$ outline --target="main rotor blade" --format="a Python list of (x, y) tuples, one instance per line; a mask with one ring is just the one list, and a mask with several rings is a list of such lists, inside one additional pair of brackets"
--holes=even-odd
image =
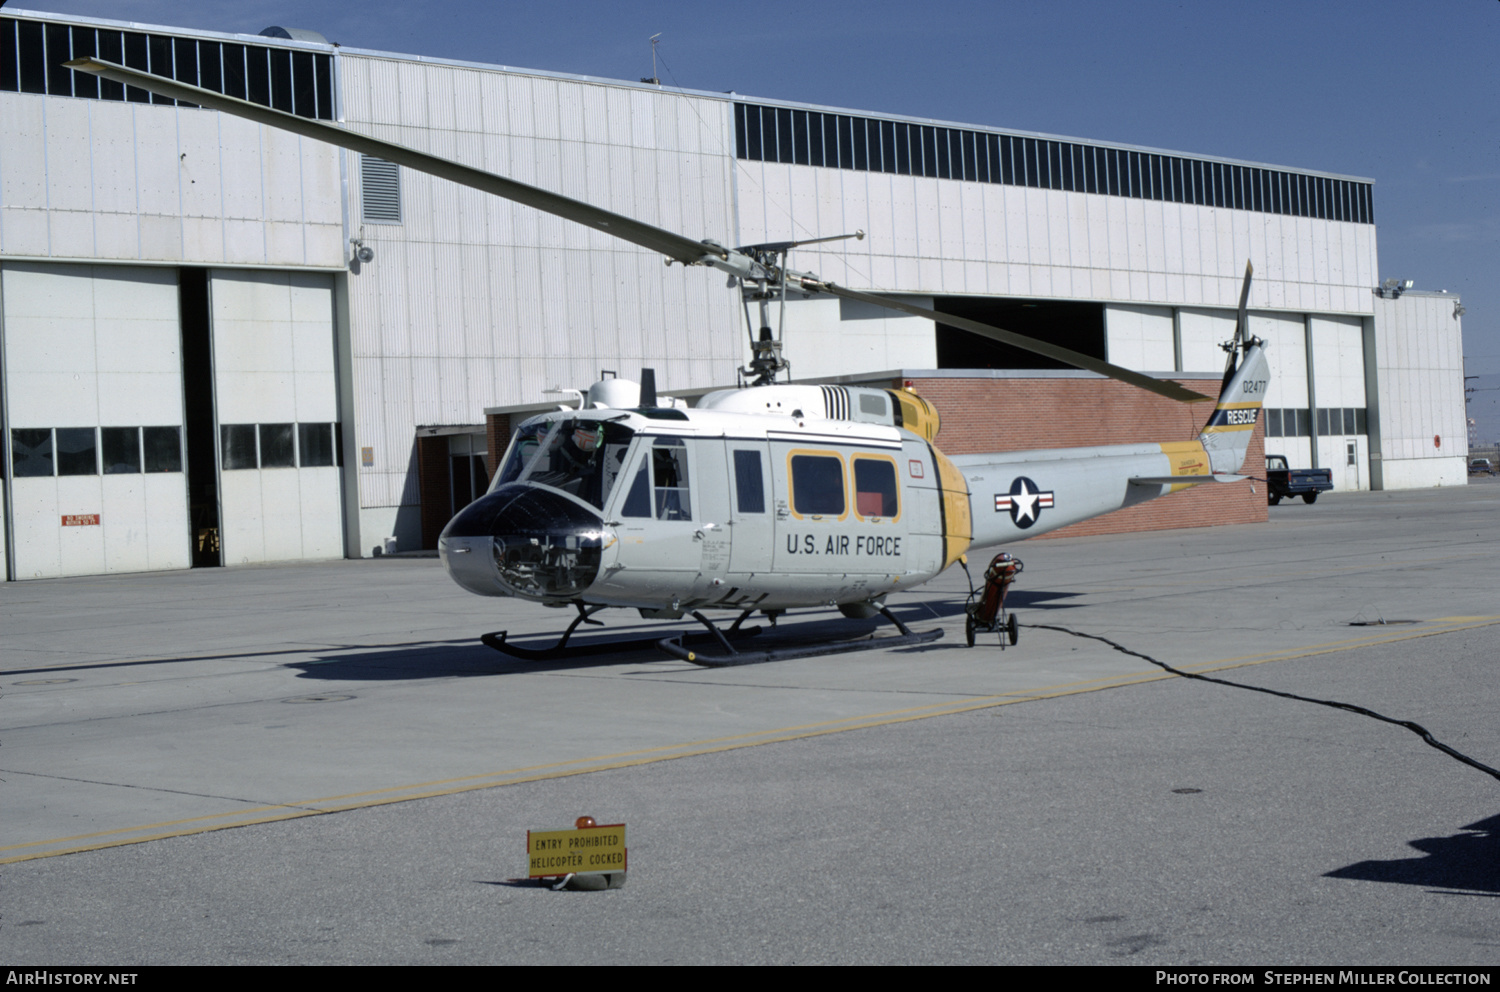
[(587, 226), (688, 264), (699, 263), (707, 255), (724, 258), (727, 251), (546, 190), (396, 144), (359, 134), (342, 127), (289, 114), (226, 95), (90, 57), (64, 62), (66, 67), (220, 111), (403, 165), (409, 168), (505, 198)]
[(910, 304), (884, 296), (852, 290), (828, 282), (804, 279), (801, 284), (806, 288), (903, 312), (959, 328), (992, 340), (1048, 357), (1085, 370), (1097, 373), (1181, 402), (1204, 402), (1213, 398), (1190, 390), (1174, 381), (1156, 379), (1073, 350), (965, 318)]
[[(579, 223), (690, 265), (713, 259), (748, 265), (749, 260), (716, 244), (700, 242), (552, 192), (324, 122), (308, 119), (96, 58), (86, 57), (63, 63), (69, 68), (281, 129), (395, 163), (513, 201)], [(883, 296), (850, 290), (806, 275), (796, 279), (810, 292), (824, 292), (927, 318), (1118, 380), (1178, 401), (1199, 402), (1209, 399), (1170, 380), (1157, 380), (1078, 352), (964, 318), (908, 304)]]

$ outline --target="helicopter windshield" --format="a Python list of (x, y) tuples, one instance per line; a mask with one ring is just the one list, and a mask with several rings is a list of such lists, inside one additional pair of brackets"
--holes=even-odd
[(529, 482), (554, 488), (575, 496), (602, 510), (614, 486), (635, 431), (616, 423), (578, 418), (528, 420), (519, 430), (504, 465), (495, 478), (492, 489), (508, 483)]

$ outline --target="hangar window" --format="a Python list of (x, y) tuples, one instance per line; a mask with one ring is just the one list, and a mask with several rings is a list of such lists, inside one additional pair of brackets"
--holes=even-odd
[(808, 164), (821, 167), (825, 165), (823, 114), (819, 113), (812, 113), (808, 114), (809, 122), (809, 130)]
[(324, 467), (336, 465), (336, 450), (334, 444), (334, 435), (333, 424), (298, 424), (298, 438), (299, 464), (303, 467)]
[(220, 44), (203, 42), (199, 52), (199, 85), (217, 91), (222, 91), (223, 83), (222, 66), (223, 54)]
[(295, 425), (290, 423), (258, 424), (259, 432), (260, 464), (261, 469), (296, 467), (296, 462), (294, 442)]
[(182, 472), (181, 428), (177, 426), (148, 426), (142, 428), (144, 467), (145, 473)]
[(247, 99), (248, 87), (246, 61), (246, 45), (225, 43), (222, 47), (223, 69), (223, 92), (227, 95), (242, 99)]
[(180, 472), (182, 464), (180, 427), (109, 427), (13, 429), (12, 434), (12, 470), (15, 477), (98, 475), (101, 471), (101, 454), (103, 474), (139, 474), (144, 466), (145, 472)]
[(922, 156), (922, 168), (921, 175), (930, 178), (938, 178), (937, 129), (923, 125), (920, 129)]
[(830, 167), (839, 167), (841, 162), (838, 123), (839, 119), (836, 115), (826, 114), (822, 116), (822, 122), (824, 157), (824, 164)]
[[(228, 470), (334, 466), (339, 464), (337, 423), (268, 423), (264, 424), (221, 424), (221, 461), (223, 469)], [(180, 427), (148, 427), (143, 429), (146, 471), (181, 471), (181, 454)]]
[(140, 447), (140, 429), (136, 427), (102, 427), (101, 432), (101, 442), (104, 474), (139, 474), (141, 470)]
[(895, 127), (895, 171), (902, 175), (912, 175), (912, 164), (910, 126), (904, 123), (897, 123)]
[(1304, 437), (1310, 435), (1311, 420), (1309, 410), (1292, 408), (1266, 408), (1265, 411), (1266, 437)]
[(222, 467), (227, 470), (254, 469), (259, 466), (256, 442), (256, 424), (226, 424), (221, 426), (221, 447)]
[(794, 454), (790, 456), (791, 489), (793, 512), (799, 516), (832, 516), (842, 518), (847, 512), (842, 459), (836, 454)]
[(18, 428), (11, 431), (13, 478), (53, 476), (53, 449), (51, 428), (27, 429)]
[(399, 165), (373, 156), (361, 155), (361, 167), (362, 219), (367, 222), (400, 224), (402, 220)]
[[(332, 62), (330, 54), (194, 39), (18, 18), (0, 18), (0, 91), (43, 93), (59, 96), (172, 105), (177, 101), (65, 68), (63, 63), (73, 58), (92, 56), (217, 92), (272, 106), (304, 116), (332, 120)], [(253, 85), (247, 91), (246, 62)], [(277, 84), (272, 86), (272, 62)]]
[(856, 168), (854, 145), (853, 119), (848, 116), (838, 116), (837, 121), (837, 126), (839, 141), (839, 168), (852, 170)]
[(1370, 184), (1143, 152), (972, 130), (735, 103), (737, 156), (743, 159), (1093, 193), (1373, 224)]
[(95, 428), (56, 428), (57, 471), (59, 476), (99, 475), (97, 455), (97, 438)]

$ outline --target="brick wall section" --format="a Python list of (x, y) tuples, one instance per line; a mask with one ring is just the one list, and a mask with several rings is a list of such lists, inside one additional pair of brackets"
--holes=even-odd
[[(1212, 404), (1182, 404), (1112, 380), (1057, 378), (1020, 379), (936, 378), (911, 380), (914, 389), (938, 407), (943, 423), (935, 444), (945, 453), (954, 454), (1127, 443), (1193, 440), (1212, 411)], [(1055, 531), (1042, 537), (1079, 536), (1266, 521), (1268, 517), (1264, 483), (1257, 482), (1253, 493), (1250, 484), (1206, 484)], [(490, 464), (497, 467), (510, 440), (510, 416), (502, 414), (486, 416)], [(1263, 476), (1263, 427), (1258, 423), (1250, 444), (1247, 471)], [(1184, 385), (1206, 395), (1217, 396), (1218, 380), (1184, 380)], [(423, 489), (424, 535), (428, 500)], [(447, 505), (445, 469), (443, 505)]]
[(423, 549), (436, 549), (440, 533), (451, 517), (452, 496), (448, 448), (449, 442), (447, 436), (425, 436), (417, 438), (418, 476), (422, 545)]
[[(1112, 380), (1059, 378), (1015, 379), (934, 378), (910, 380), (914, 389), (937, 407), (943, 420), (935, 445), (948, 455), (1143, 442), (1194, 440), (1213, 409), (1211, 404), (1183, 404)], [(1066, 537), (1267, 521), (1268, 515), (1264, 482), (1225, 484), (1209, 483), (1055, 531), (1043, 537)], [(1245, 471), (1258, 477), (1264, 474), (1263, 426), (1258, 422), (1250, 444)], [(1216, 380), (1183, 380), (1187, 388), (1216, 397), (1221, 384)]]

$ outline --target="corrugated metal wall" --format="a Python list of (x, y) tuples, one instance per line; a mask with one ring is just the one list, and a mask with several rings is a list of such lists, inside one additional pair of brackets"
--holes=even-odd
[(1247, 258), (1257, 266), (1250, 304), (1261, 309), (1370, 314), (1369, 289), (1377, 282), (1375, 226), (1114, 196), (755, 161), (740, 161), (738, 183), (742, 243), (820, 237), (864, 229), (868, 238), (801, 250), (797, 266), (851, 286), (925, 294), (983, 295), (1113, 301), (1139, 304), (1235, 307)]
[(0, 92), (0, 120), (4, 120), (4, 138), (0, 142), (0, 254), (12, 257), (133, 261), (339, 267), (344, 257), (337, 152), (327, 145), (199, 109)]
[[(416, 503), (412, 465), (413, 425), (480, 423), (487, 406), (538, 401), (550, 386), (588, 384), (604, 366), (633, 378), (642, 366), (654, 366), (663, 389), (733, 382), (744, 339), (736, 296), (717, 273), (663, 266), (660, 257), (569, 222), (403, 169), (403, 225), (364, 224), (361, 237), (376, 251), (375, 259), (349, 278), (358, 444), (375, 447), (375, 466), (360, 470), (361, 504), (368, 507)], [(728, 103), (584, 82), (344, 54), (340, 59), (346, 121), (352, 128), (414, 146), (598, 205), (692, 237), (735, 238), (731, 201), (732, 138)], [(359, 218), (358, 189), (352, 189), (351, 215)]]
[(1467, 432), (1464, 420), (1461, 318), (1456, 315), (1457, 296), (1408, 293), (1397, 299), (1375, 299), (1374, 329), (1383, 482), (1386, 489), (1466, 483)]

